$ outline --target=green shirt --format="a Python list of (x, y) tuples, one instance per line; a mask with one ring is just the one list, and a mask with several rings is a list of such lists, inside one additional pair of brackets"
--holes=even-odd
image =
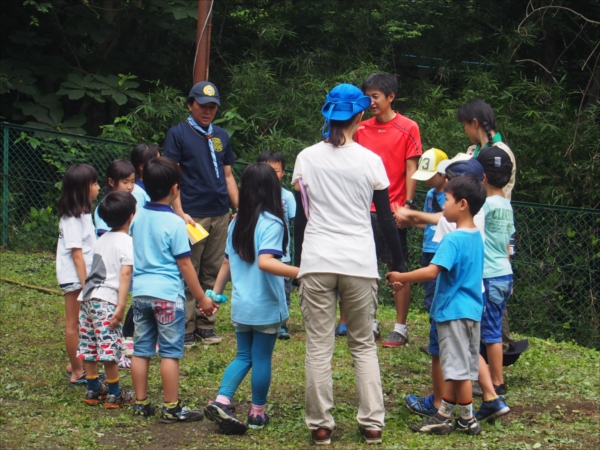
[(502, 137), (500, 133), (496, 132), (492, 139), (482, 147), (480, 143), (477, 144), (474, 151), (473, 156), (475, 159), (478, 156), (481, 149), (490, 147), (499, 142), (502, 142)]
[(510, 237), (515, 231), (514, 225), (513, 212), (510, 202), (504, 197), (498, 195), (494, 195), (487, 198), (483, 208), (485, 216), (484, 270), (483, 273), (483, 278), (492, 278), (512, 274), (512, 268), (509, 260), (507, 247), (509, 243)]

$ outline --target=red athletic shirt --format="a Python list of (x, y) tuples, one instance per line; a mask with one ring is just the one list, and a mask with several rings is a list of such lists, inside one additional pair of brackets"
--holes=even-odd
[[(383, 162), (390, 184), (389, 188), (390, 204), (396, 203), (403, 205), (406, 199), (406, 159), (419, 156), (423, 153), (418, 124), (396, 112), (394, 119), (384, 123), (378, 121), (373, 117), (361, 123), (354, 137), (355, 141), (380, 156)], [(375, 212), (374, 204), (370, 211)]]

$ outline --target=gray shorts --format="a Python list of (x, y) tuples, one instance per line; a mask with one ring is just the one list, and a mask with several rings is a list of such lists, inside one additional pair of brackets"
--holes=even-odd
[(478, 376), (479, 353), (480, 337), (480, 322), (476, 322), (468, 319), (460, 319), (442, 322), (437, 322), (439, 345), (439, 354), (442, 372), (445, 381), (454, 380), (477, 380)]

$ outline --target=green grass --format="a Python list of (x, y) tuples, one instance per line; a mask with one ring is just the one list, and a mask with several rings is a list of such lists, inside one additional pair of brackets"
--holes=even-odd
[[(208, 421), (182, 425), (162, 425), (156, 418), (141, 420), (132, 416), (131, 409), (112, 411), (83, 404), (83, 388), (69, 388), (64, 372), (67, 360), (63, 342), (63, 298), (0, 282), (0, 448), (55, 449), (100, 448), (113, 449), (202, 449), (207, 448), (302, 449), (311, 447), (310, 435), (304, 423), (304, 334), (296, 296), (292, 298), (291, 324), (292, 340), (277, 343), (274, 356), (273, 379), (269, 396), (269, 411), (273, 422), (264, 430), (239, 437), (222, 436)], [(531, 345), (515, 366), (506, 369), (505, 376), (509, 389), (507, 400), (513, 411), (495, 425), (483, 424), (484, 433), (476, 438), (453, 434), (445, 437), (416, 435), (407, 427), (421, 419), (409, 413), (402, 400), (406, 393), (429, 393), (429, 358), (417, 349), (428, 340), (428, 320), (426, 315), (410, 311), (411, 343), (402, 349), (379, 349), (387, 414), (383, 448), (544, 449), (600, 448), (600, 356), (597, 351), (570, 344), (530, 339)], [(187, 352), (181, 366), (180, 397), (190, 406), (202, 407), (216, 395), (222, 372), (235, 355), (235, 341), (227, 303), (219, 313), (221, 318), (215, 331), (225, 338), (219, 346), (197, 346)], [(338, 339), (333, 357), (336, 429), (332, 447), (342, 449), (363, 448), (356, 422), (357, 404), (352, 363), (345, 339)], [(38, 286), (57, 288), (53, 255), (4, 253), (0, 254), (0, 276)], [(161, 389), (158, 366), (155, 361), (151, 366), (150, 395), (155, 405), (161, 402)], [(248, 380), (241, 385), (235, 399), (243, 418), (252, 399)], [(377, 312), (384, 332), (390, 330), (394, 321), (394, 309), (384, 306)], [(129, 372), (121, 371), (122, 385), (132, 387)]]

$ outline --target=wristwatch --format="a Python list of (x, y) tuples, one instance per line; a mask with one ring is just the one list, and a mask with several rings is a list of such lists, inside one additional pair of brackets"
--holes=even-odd
[(404, 206), (406, 206), (410, 208), (411, 209), (415, 209), (416, 205), (415, 201), (413, 200), (406, 200), (404, 204)]

